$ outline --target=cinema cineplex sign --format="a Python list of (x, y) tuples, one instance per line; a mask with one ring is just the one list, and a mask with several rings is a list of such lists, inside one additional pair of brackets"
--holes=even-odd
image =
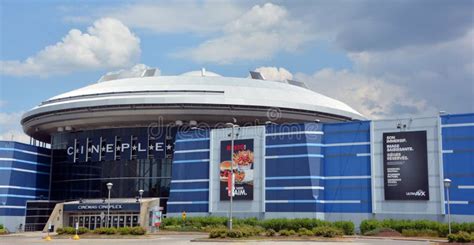
[(131, 135), (125, 136), (121, 136), (113, 136), (89, 138), (75, 138), (70, 140), (66, 149), (69, 161), (75, 162), (94, 162), (99, 161), (122, 160), (147, 159), (157, 159), (169, 157), (173, 154), (173, 142), (170, 138), (168, 141), (165, 137), (153, 137), (146, 135), (137, 136)]

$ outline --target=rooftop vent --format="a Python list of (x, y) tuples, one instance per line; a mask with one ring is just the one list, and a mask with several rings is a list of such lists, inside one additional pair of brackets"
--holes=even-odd
[(150, 68), (152, 69), (148, 69), (144, 70), (144, 71), (141, 76), (142, 77), (151, 77), (155, 76), (155, 74), (157, 70), (156, 68)]
[(308, 89), (310, 88), (303, 82), (296, 81), (292, 80), (287, 80), (287, 83), (292, 85)]
[(249, 71), (250, 75), (252, 79), (265, 80), (264, 76), (259, 72), (253, 71)]
[(101, 77), (98, 82), (100, 83), (101, 82), (109, 81), (118, 79), (120, 74), (118, 73), (114, 73), (112, 74), (108, 74)]
[(103, 82), (121, 79), (128, 78), (149, 77), (153, 77), (157, 75), (159, 75), (159, 69), (155, 68), (144, 68), (136, 66), (129, 70), (122, 70), (115, 72), (111, 72), (107, 74), (102, 76), (98, 81), (98, 83)]

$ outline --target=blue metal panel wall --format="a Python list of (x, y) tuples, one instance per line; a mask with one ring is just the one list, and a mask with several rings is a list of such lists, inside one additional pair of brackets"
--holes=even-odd
[(323, 133), (321, 124), (309, 123), (307, 124), (275, 125), (266, 127), (266, 171), (265, 175), (266, 191), (266, 212), (323, 212), (323, 207), (322, 201), (324, 198), (322, 177), (323, 173), (323, 166), (322, 141)]
[[(265, 180), (266, 212), (287, 212), (368, 213), (372, 212), (371, 197), (370, 121), (330, 124), (317, 124), (313, 123), (284, 125), (272, 125), (266, 127), (265, 152)], [(196, 131), (195, 132), (179, 133), (176, 141), (170, 198), (168, 204), (168, 212), (208, 212), (209, 170), (209, 131)], [(474, 114), (442, 116), (442, 137), (444, 168), (444, 176), (453, 180), (451, 195), (452, 204), (451, 209), (453, 214), (474, 215)]]
[(474, 215), (474, 114), (459, 114), (457, 115), (447, 115), (441, 117), (442, 125), (442, 141), (444, 173), (444, 177), (452, 180), (452, 184), (450, 189), (451, 211), (452, 214), (467, 215)]
[(51, 154), (49, 149), (15, 142), (5, 141), (0, 141), (0, 216), (23, 216), (25, 213), (25, 205), (27, 200), (43, 199), (47, 199), (49, 194), (49, 182)]
[(324, 145), (324, 198), (324, 211), (329, 213), (333, 212), (370, 213), (372, 209), (371, 204), (371, 190), (370, 147), (370, 122), (366, 121), (362, 122), (354, 122), (331, 124), (325, 124), (323, 141)]
[(209, 131), (201, 130), (194, 130), (187, 132), (178, 132), (175, 143), (175, 148), (172, 169), (172, 177), (169, 200), (168, 201), (168, 213), (179, 213), (183, 211), (190, 212), (208, 212), (209, 188), (209, 152), (210, 148)]

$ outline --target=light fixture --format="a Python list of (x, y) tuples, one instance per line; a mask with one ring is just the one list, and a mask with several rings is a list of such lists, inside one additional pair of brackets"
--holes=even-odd
[(137, 192), (139, 192), (139, 198), (141, 202), (143, 195), (144, 191), (145, 190), (141, 189)]
[(451, 224), (450, 207), (450, 202), (449, 189), (451, 185), (451, 181), (452, 182), (449, 178), (445, 178), (443, 181), (446, 191), (447, 198), (447, 202), (448, 220), (448, 231), (450, 235), (451, 233)]
[(176, 120), (175, 123), (176, 126), (182, 126), (183, 125), (183, 121), (179, 120)]
[(444, 186), (447, 188), (449, 188), (451, 184), (452, 181), (448, 178), (446, 178), (442, 181), (444, 182)]

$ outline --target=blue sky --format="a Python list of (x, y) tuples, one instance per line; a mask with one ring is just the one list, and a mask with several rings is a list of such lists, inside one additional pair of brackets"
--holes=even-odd
[(18, 139), (25, 139), (18, 124), (21, 114), (47, 98), (93, 83), (108, 72), (130, 69), (138, 64), (159, 68), (162, 75), (174, 75), (204, 67), (225, 76), (246, 77), (249, 70), (260, 70), (267, 78), (278, 79), (290, 78), (306, 82), (313, 90), (345, 102), (371, 118), (378, 118), (434, 114), (440, 110), (457, 113), (474, 111), (474, 94), (473, 1), (389, 1), (382, 3), (378, 1), (256, 1), (75, 1), (22, 1), (2, 0), (0, 4), (1, 27), (0, 50), (0, 138), (8, 139), (12, 135)]

